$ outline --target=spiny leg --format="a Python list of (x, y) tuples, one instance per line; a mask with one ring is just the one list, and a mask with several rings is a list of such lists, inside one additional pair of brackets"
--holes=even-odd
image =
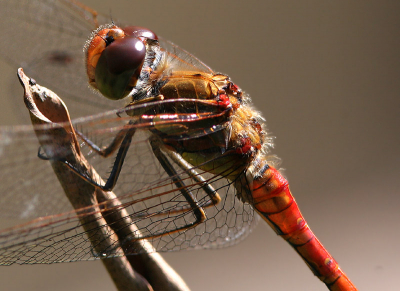
[(220, 196), (212, 186), (195, 170), (193, 168), (189, 163), (182, 158), (182, 156), (175, 152), (174, 151), (166, 150), (167, 153), (170, 158), (183, 170), (188, 173), (190, 177), (200, 184), (201, 188), (204, 190), (211, 200), (210, 202), (206, 202), (208, 203), (202, 207), (207, 207), (218, 204), (221, 200)]
[[(196, 221), (189, 223), (185, 225), (172, 230), (166, 231), (162, 233), (158, 234), (154, 236), (148, 236), (152, 238), (188, 229), (193, 227), (203, 222), (206, 218), (205, 212), (195, 199), (194, 195), (186, 187), (184, 183), (165, 155), (160, 148), (160, 142), (154, 137), (150, 139), (150, 144), (152, 148), (153, 152), (155, 156), (158, 160), (163, 168), (173, 181), (177, 188), (182, 194), (188, 203), (190, 207), (188, 209), (192, 210), (195, 216)], [(164, 213), (167, 214), (172, 212), (170, 211)]]
[(99, 184), (98, 182), (94, 181), (91, 174), (81, 171), (78, 166), (72, 164), (64, 159), (58, 159), (50, 158), (41, 153), (42, 146), (39, 148), (38, 157), (44, 160), (53, 160), (62, 162), (72, 170), (76, 174), (89, 183), (105, 191), (110, 191), (114, 188), (116, 184), (124, 162), (125, 158), (130, 146), (132, 138), (135, 133), (136, 129), (131, 125), (135, 125), (133, 121), (130, 121), (117, 135), (114, 139), (110, 146), (103, 150), (102, 150), (95, 144), (85, 137), (84, 139), (88, 144), (91, 148), (101, 155), (103, 151), (104, 152), (109, 155), (113, 152), (120, 146), (109, 177), (104, 185)]
[(80, 138), (93, 150), (98, 154), (101, 156), (106, 158), (112, 154), (118, 149), (122, 142), (125, 137), (130, 130), (133, 130), (132, 127), (135, 124), (131, 121), (123, 127), (117, 134), (109, 146), (102, 148), (101, 148), (92, 141), (82, 133), (75, 129), (75, 131)]
[[(210, 199), (205, 203), (200, 206), (203, 208), (207, 208), (213, 206), (221, 202), (221, 198), (217, 191), (187, 162), (177, 153), (168, 149), (163, 146), (163, 151), (167, 153), (167, 154), (172, 160), (174, 162), (194, 180), (195, 180), (203, 191), (207, 194)], [(161, 211), (151, 215), (153, 216), (157, 216), (161, 215), (182, 213), (192, 209), (191, 205), (190, 207), (183, 207), (179, 209)], [(138, 214), (134, 216), (138, 218), (143, 217), (148, 217), (148, 214)]]

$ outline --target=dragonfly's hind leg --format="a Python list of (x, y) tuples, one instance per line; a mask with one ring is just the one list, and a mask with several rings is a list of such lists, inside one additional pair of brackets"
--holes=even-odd
[(188, 173), (190, 177), (200, 184), (201, 188), (205, 191), (210, 198), (211, 200), (205, 205), (202, 207), (207, 207), (218, 204), (221, 200), (220, 196), (212, 186), (195, 170), (194, 170), (192, 166), (182, 158), (182, 156), (177, 153), (173, 151), (168, 150), (166, 151), (168, 155), (179, 167), (187, 173)]
[[(211, 199), (201, 205), (202, 208), (207, 208), (215, 205), (221, 202), (221, 198), (217, 191), (187, 162), (177, 153), (166, 148), (159, 142), (153, 137), (151, 144), (153, 152), (158, 159), (160, 157), (156, 155), (164, 155), (163, 159), (168, 163), (170, 168), (173, 169), (172, 165), (168, 161), (163, 151), (169, 156), (173, 162), (177, 165), (196, 182), (199, 186), (207, 195)], [(191, 207), (184, 207), (174, 210), (170, 210), (156, 214), (156, 215), (160, 215), (173, 214), (185, 212), (191, 209)], [(174, 177), (179, 177), (177, 173)], [(182, 184), (184, 183), (180, 178)], [(159, 149), (162, 148), (163, 152)], [(182, 189), (177, 186), (180, 190)]]
[[(133, 240), (144, 239), (153, 239), (159, 237), (186, 230), (192, 228), (205, 221), (206, 215), (203, 208), (217, 204), (221, 199), (218, 193), (209, 185), (205, 179), (201, 176), (178, 154), (165, 148), (160, 140), (155, 136), (150, 137), (150, 144), (153, 152), (162, 167), (172, 180), (175, 185), (189, 204), (189, 206), (177, 209), (178, 210), (167, 210), (152, 214), (151, 216), (167, 215), (167, 219), (173, 219), (168, 215), (188, 212), (193, 212), (196, 220), (194, 222), (186, 223), (185, 225), (170, 229), (133, 239)], [(167, 155), (195, 181), (199, 184), (200, 188), (202, 188), (210, 198), (211, 200), (201, 206), (191, 191), (187, 187), (169, 160)], [(129, 241), (128, 239), (125, 244)]]
[[(180, 227), (177, 227), (176, 229), (159, 234), (160, 235), (164, 235), (175, 232), (187, 229), (195, 226), (205, 221), (206, 217), (204, 210), (201, 207), (191, 191), (187, 189), (184, 183), (174, 168), (171, 164), (166, 156), (161, 150), (160, 142), (155, 138), (150, 138), (150, 144), (152, 149), (155, 156), (158, 160), (163, 168), (173, 181), (177, 188), (182, 194), (188, 203), (190, 207), (186, 208), (186, 210), (192, 210), (195, 216), (196, 221), (192, 222)], [(167, 214), (171, 213), (171, 210), (164, 213)]]

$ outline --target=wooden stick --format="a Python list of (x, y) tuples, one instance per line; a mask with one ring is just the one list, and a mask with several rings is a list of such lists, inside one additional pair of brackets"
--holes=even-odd
[[(46, 88), (39, 86), (35, 81), (30, 79), (19, 68), (18, 76), (24, 89), (24, 101), (28, 109), (35, 132), (46, 156), (51, 157), (50, 161), (54, 171), (68, 198), (74, 208), (85, 231), (92, 244), (94, 250), (100, 257), (104, 249), (112, 249), (118, 256), (110, 258), (103, 258), (102, 261), (114, 282), (118, 290), (158, 290), (185, 291), (189, 289), (181, 278), (163, 259), (158, 253), (149, 253), (143, 251), (150, 248), (148, 241), (142, 239), (135, 242), (135, 249), (143, 249), (142, 254), (127, 257), (118, 243), (128, 237), (138, 237), (140, 233), (130, 219), (129, 215), (123, 207), (117, 207), (121, 204), (114, 192), (105, 192), (91, 184), (77, 175), (62, 161), (65, 160), (92, 175), (93, 181), (101, 181), (100, 177), (81, 153), (78, 140), (71, 122), (67, 108), (61, 99), (54, 93)], [(104, 211), (105, 206), (113, 211)]]

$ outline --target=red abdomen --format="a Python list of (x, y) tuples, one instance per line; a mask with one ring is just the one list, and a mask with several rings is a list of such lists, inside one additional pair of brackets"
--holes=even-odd
[(267, 165), (264, 168), (260, 177), (254, 179), (252, 193), (253, 205), (256, 210), (262, 217), (274, 230), (279, 235), (289, 243), (303, 259), (317, 277), (326, 284), (329, 290), (357, 290), (356, 288), (341, 269), (338, 264), (319, 241), (309, 227), (301, 213), (296, 202), (289, 189), (289, 185), (286, 179), (274, 168)]

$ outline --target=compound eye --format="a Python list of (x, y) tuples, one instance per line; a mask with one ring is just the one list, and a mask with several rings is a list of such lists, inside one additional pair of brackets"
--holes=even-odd
[(156, 34), (152, 31), (146, 28), (138, 26), (130, 26), (122, 29), (125, 33), (126, 35), (134, 37), (151, 39), (154, 40), (158, 40), (158, 38)]
[(116, 39), (107, 46), (102, 53), (96, 66), (95, 73), (95, 78), (96, 86), (102, 94), (108, 98), (115, 100), (122, 99), (131, 91), (132, 87), (136, 85), (146, 54), (146, 48), (142, 40), (136, 37), (126, 37), (124, 38)]
[(114, 74), (119, 74), (125, 71), (130, 70), (140, 70), (146, 55), (146, 49), (144, 43), (139, 39), (135, 37), (128, 37), (114, 40), (111, 44), (107, 46), (103, 53), (107, 61), (109, 71)]

